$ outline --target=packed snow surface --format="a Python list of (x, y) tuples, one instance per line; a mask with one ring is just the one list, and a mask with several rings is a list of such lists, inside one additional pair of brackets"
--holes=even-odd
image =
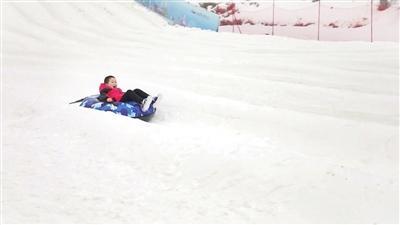
[[(318, 42), (277, 37), (220, 33), (170, 26), (157, 15), (132, 2), (17, 2), (7, 1), (2, 3), (2, 72), (1, 76), (2, 112), (2, 222), (13, 223), (399, 223), (398, 185), (399, 105), (398, 42)], [(157, 112), (151, 123), (114, 114), (67, 104), (72, 101), (98, 92), (98, 86), (108, 74), (115, 75), (122, 90), (140, 88), (152, 94), (162, 93)]]

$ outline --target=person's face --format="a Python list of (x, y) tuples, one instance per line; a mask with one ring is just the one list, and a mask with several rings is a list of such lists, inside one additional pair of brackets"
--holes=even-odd
[(110, 78), (112, 79), (109, 79), (108, 85), (112, 86), (113, 87), (117, 87), (117, 82), (115, 78)]

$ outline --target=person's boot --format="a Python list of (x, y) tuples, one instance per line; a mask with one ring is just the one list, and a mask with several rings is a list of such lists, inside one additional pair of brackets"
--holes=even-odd
[(149, 95), (148, 97), (143, 100), (141, 109), (142, 109), (143, 112), (145, 112), (149, 109), (153, 99), (153, 97)]
[(160, 95), (155, 95), (157, 96), (152, 97), (152, 102), (153, 104), (158, 100), (159, 96)]

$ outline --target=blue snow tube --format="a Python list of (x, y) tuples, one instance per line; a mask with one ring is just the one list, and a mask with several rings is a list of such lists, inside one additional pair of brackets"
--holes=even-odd
[(95, 109), (103, 111), (110, 111), (117, 114), (127, 116), (133, 118), (138, 118), (147, 121), (149, 121), (152, 117), (156, 111), (156, 108), (151, 104), (150, 108), (145, 112), (142, 111), (140, 106), (138, 103), (134, 102), (116, 102), (112, 103), (102, 102), (97, 99), (98, 95), (95, 95), (87, 97), (81, 102), (80, 106), (84, 106), (83, 107)]

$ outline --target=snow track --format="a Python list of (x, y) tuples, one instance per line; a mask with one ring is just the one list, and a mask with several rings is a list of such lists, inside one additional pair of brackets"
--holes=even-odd
[[(170, 26), (158, 16), (134, 3), (124, 2), (9, 2), (3, 2), (2, 15), (3, 70), (2, 77), (2, 158), (3, 222), (10, 223), (292, 223), (398, 223), (398, 166), (399, 66), (398, 43), (330, 42), (316, 42), (274, 37), (241, 35), (211, 32)], [(97, 93), (97, 86), (107, 74), (115, 74), (122, 90), (141, 88), (153, 94), (162, 93), (159, 110), (151, 123), (66, 104), (85, 96)]]

